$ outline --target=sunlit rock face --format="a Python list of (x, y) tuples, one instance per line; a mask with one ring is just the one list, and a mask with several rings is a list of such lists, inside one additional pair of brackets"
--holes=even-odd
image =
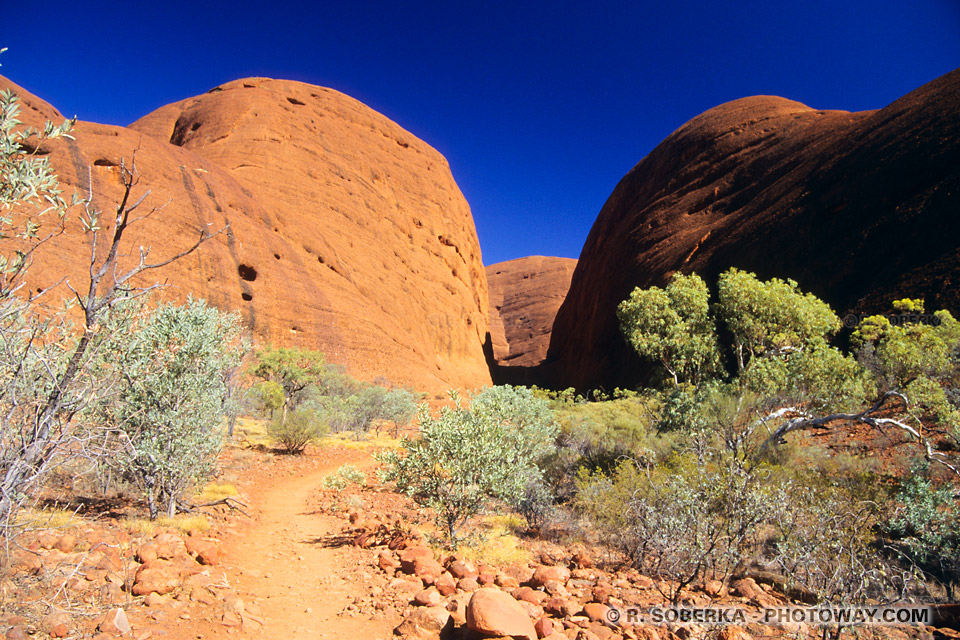
[[(227, 229), (191, 256), (151, 274), (150, 279), (169, 282), (161, 295), (177, 300), (199, 295), (222, 309), (237, 310), (258, 342), (318, 349), (362, 379), (384, 377), (395, 383), (437, 393), (451, 387), (478, 387), (491, 382), (482, 346), (487, 334), (487, 283), (472, 215), (443, 158), (437, 151), (382, 115), (336, 91), (297, 82), (256, 78), (229, 82), (205, 94), (162, 107), (125, 128), (80, 122), (74, 131), (75, 141), (51, 141), (45, 149), (68, 189), (92, 190), (96, 205), (108, 212), (120, 196), (120, 160), (130, 163), (136, 150), (137, 195), (151, 191), (141, 210), (162, 209), (130, 230), (128, 249), (149, 245), (152, 257), (164, 258), (193, 243), (202, 229)], [(82, 285), (89, 251), (72, 227), (69, 237), (58, 238), (38, 254), (30, 286), (42, 286), (66, 276)], [(1, 78), (0, 87), (13, 87), (26, 102), (23, 120), (32, 123), (60, 116), (54, 108)]]
[(536, 256), (531, 256), (489, 265), (486, 269), (489, 290), (490, 330), (493, 355), (497, 365), (527, 367), (539, 364), (546, 355), (555, 316), (568, 291), (576, 260), (567, 258)]

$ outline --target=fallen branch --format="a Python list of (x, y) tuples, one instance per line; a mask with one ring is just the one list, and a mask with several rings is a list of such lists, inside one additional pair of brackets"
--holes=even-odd
[(199, 509), (222, 505), (226, 506), (241, 513), (245, 516), (250, 517), (250, 514), (245, 511), (249, 506), (231, 497), (226, 497), (221, 499), (206, 503), (198, 504), (188, 504), (177, 501), (177, 509), (186, 513), (192, 513)]
[(772, 420), (787, 419), (787, 422), (774, 431), (763, 444), (762, 448), (779, 445), (785, 443), (784, 436), (794, 431), (811, 430), (826, 430), (831, 422), (844, 421), (865, 424), (884, 433), (884, 426), (894, 426), (914, 437), (925, 450), (925, 457), (928, 461), (940, 463), (960, 477), (960, 470), (944, 453), (936, 450), (928, 438), (923, 435), (921, 430), (894, 418), (873, 417), (890, 399), (899, 399), (908, 407), (910, 403), (906, 395), (900, 391), (892, 390), (884, 393), (875, 404), (859, 413), (839, 413), (818, 417), (814, 416), (799, 408), (793, 407), (782, 408), (764, 417), (760, 418), (759, 422), (765, 425)]

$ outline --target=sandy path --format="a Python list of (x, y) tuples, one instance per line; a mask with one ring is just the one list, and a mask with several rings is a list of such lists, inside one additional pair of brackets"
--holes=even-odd
[[(370, 569), (365, 563), (360, 565), (361, 552), (353, 547), (328, 546), (324, 541), (342, 532), (344, 520), (314, 512), (310, 505), (310, 499), (321, 485), (323, 477), (338, 468), (342, 460), (271, 481), (257, 488), (251, 497), (258, 515), (256, 520), (225, 540), (229, 579), (240, 596), (264, 623), (262, 630), (255, 624), (249, 630), (258, 637), (270, 639), (309, 638), (391, 638), (393, 627), (400, 621), (391, 619), (369, 619), (365, 616), (339, 615), (357, 597), (365, 594), (368, 587), (363, 575)], [(368, 457), (357, 466), (366, 466), (373, 462)]]

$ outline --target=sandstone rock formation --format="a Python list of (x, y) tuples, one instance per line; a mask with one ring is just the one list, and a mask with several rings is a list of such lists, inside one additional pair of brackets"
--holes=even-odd
[[(237, 309), (258, 341), (320, 349), (359, 378), (385, 377), (396, 383), (436, 392), (452, 387), (476, 387), (490, 382), (482, 347), (487, 331), (487, 284), (471, 213), (442, 155), (394, 123), (357, 101), (335, 91), (297, 82), (256, 78), (230, 82), (199, 96), (168, 105), (125, 128), (80, 122), (74, 131), (76, 141), (54, 141), (44, 146), (67, 189), (92, 190), (96, 205), (108, 212), (120, 193), (119, 166), (122, 158), (129, 164), (136, 149), (137, 193), (151, 192), (145, 205), (163, 209), (132, 230), (128, 250), (150, 245), (153, 257), (164, 258), (191, 244), (204, 226), (230, 229), (193, 255), (154, 274), (171, 285), (162, 294), (177, 300), (196, 295), (223, 309)], [(44, 286), (65, 277), (81, 285), (88, 252), (73, 226), (69, 236), (58, 239), (37, 256), (30, 287)], [(13, 88), (28, 105), (21, 119), (33, 125), (59, 115), (54, 108), (0, 77), (0, 88)]]
[(568, 291), (576, 260), (556, 257), (531, 256), (486, 266), (486, 271), (489, 293), (489, 325), (494, 360), (498, 366), (532, 366), (538, 364), (545, 358), (556, 313)]
[(614, 308), (636, 286), (662, 285), (677, 270), (698, 272), (712, 284), (719, 273), (731, 266), (756, 272), (761, 277), (795, 278), (803, 289), (826, 299), (840, 313), (886, 310), (889, 300), (906, 295), (925, 298), (929, 308), (960, 309), (960, 142), (960, 73), (957, 69), (880, 110), (857, 113), (817, 110), (783, 98), (760, 96), (733, 101), (705, 112), (671, 134), (621, 180), (601, 211), (583, 248), (567, 297), (556, 317), (546, 366), (538, 372), (540, 381), (560, 387), (572, 385), (582, 389), (630, 384), (644, 367), (620, 336)]

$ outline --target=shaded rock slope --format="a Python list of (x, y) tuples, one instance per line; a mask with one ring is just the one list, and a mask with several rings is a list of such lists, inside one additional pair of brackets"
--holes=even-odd
[[(199, 295), (222, 309), (236, 309), (259, 342), (319, 349), (362, 379), (384, 375), (393, 382), (431, 391), (490, 383), (482, 346), (487, 334), (487, 283), (471, 212), (440, 153), (367, 106), (336, 91), (297, 82), (254, 78), (229, 82), (202, 95), (162, 107), (126, 128), (81, 122), (75, 127), (75, 141), (54, 141), (44, 146), (67, 189), (92, 190), (97, 207), (110, 212), (121, 192), (119, 163), (136, 155), (137, 193), (151, 192), (143, 206), (163, 208), (132, 230), (128, 250), (149, 245), (155, 258), (164, 258), (191, 244), (203, 227), (230, 228), (193, 255), (150, 276), (170, 283), (162, 295), (178, 300)], [(31, 286), (43, 286), (65, 277), (82, 286), (88, 251), (73, 227), (69, 233), (41, 251), (31, 272)], [(21, 119), (31, 124), (60, 116), (54, 108), (0, 77), (0, 88), (12, 87), (27, 104)]]
[(538, 364), (545, 358), (556, 313), (566, 296), (577, 260), (568, 258), (531, 256), (486, 266), (486, 272), (489, 291), (489, 323), (493, 358), (497, 367), (514, 366), (528, 367)]
[(762, 277), (795, 278), (802, 288), (826, 299), (840, 314), (885, 310), (890, 300), (903, 294), (925, 298), (929, 308), (960, 308), (960, 76), (957, 69), (877, 111), (855, 113), (817, 110), (780, 97), (756, 96), (723, 104), (689, 121), (662, 142), (621, 180), (598, 215), (581, 253), (568, 296), (556, 316), (546, 365), (530, 374), (532, 380), (558, 387), (609, 388), (633, 383), (644, 368), (620, 336), (615, 315), (616, 305), (636, 286), (663, 285), (674, 271), (697, 272), (714, 284), (717, 274), (732, 266), (757, 272)]

